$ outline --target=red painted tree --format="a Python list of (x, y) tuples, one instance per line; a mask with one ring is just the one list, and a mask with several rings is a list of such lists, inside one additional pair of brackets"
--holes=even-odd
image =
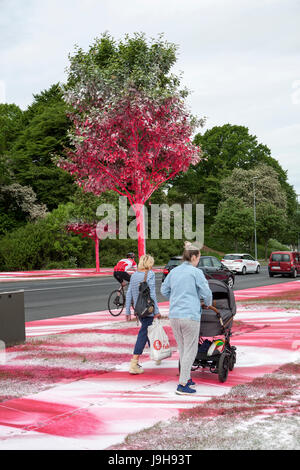
[(74, 222), (66, 225), (66, 230), (75, 234), (81, 235), (82, 237), (86, 237), (94, 240), (95, 246), (96, 272), (100, 272), (99, 253), (99, 239), (103, 239), (106, 234), (111, 233), (107, 224), (103, 228), (99, 226), (98, 222), (89, 223), (79, 222)]
[(77, 139), (74, 139), (75, 150), (69, 152), (68, 159), (60, 160), (60, 166), (75, 176), (76, 182), (86, 190), (98, 195), (111, 188), (121, 195), (127, 197), (136, 214), (138, 238), (139, 256), (145, 253), (145, 242), (143, 208), (145, 203), (161, 183), (173, 178), (181, 171), (186, 171), (190, 164), (196, 164), (199, 160), (199, 149), (193, 145), (190, 140), (192, 129), (188, 115), (181, 100), (177, 97), (173, 97), (162, 100), (151, 99), (133, 89), (130, 94), (120, 99), (117, 105), (103, 113), (99, 102), (99, 117), (90, 116), (83, 118), (78, 114), (73, 113), (72, 118)]
[(136, 34), (133, 39), (126, 36), (126, 41), (117, 44), (107, 33), (92, 46), (87, 54), (80, 49), (70, 60), (69, 80), (65, 90), (65, 98), (68, 104), (73, 110), (69, 116), (73, 123), (72, 140), (73, 150), (68, 152), (67, 157), (59, 161), (59, 166), (70, 172), (81, 187), (97, 195), (109, 189), (115, 190), (119, 195), (126, 196), (136, 215), (137, 225), (139, 257), (145, 253), (144, 213), (144, 205), (151, 195), (160, 185), (199, 161), (199, 148), (191, 144), (191, 137), (195, 127), (200, 123), (191, 117), (184, 104), (185, 91), (179, 90), (180, 79), (168, 73), (176, 60), (176, 46), (163, 41), (162, 36), (149, 46), (143, 34)]

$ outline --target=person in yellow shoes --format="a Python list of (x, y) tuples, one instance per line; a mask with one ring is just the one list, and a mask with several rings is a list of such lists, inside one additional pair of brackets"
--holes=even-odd
[(141, 319), (141, 327), (139, 331), (134, 349), (133, 356), (130, 363), (129, 372), (131, 374), (140, 374), (145, 372), (139, 364), (139, 358), (142, 353), (147, 342), (149, 345), (148, 332), (148, 328), (153, 322), (154, 318), (159, 318), (160, 316), (159, 310), (156, 297), (155, 282), (155, 273), (151, 270), (154, 264), (154, 260), (152, 256), (146, 254), (142, 256), (139, 261), (138, 267), (136, 272), (132, 274), (126, 297), (126, 311), (127, 319), (131, 317), (130, 309), (132, 301), (135, 307), (139, 292), (139, 284), (144, 281), (145, 272), (147, 271), (147, 279), (146, 279), (150, 289), (150, 295), (154, 303), (154, 311), (152, 315)]

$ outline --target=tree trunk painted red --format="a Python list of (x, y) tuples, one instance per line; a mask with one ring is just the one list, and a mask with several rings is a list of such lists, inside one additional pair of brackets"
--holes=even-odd
[(141, 256), (146, 254), (146, 243), (145, 222), (145, 208), (144, 204), (134, 204), (133, 207), (136, 217), (137, 228), (138, 242), (138, 257), (140, 258)]
[(96, 267), (96, 272), (100, 272), (99, 254), (99, 240), (97, 236), (95, 239), (95, 251)]

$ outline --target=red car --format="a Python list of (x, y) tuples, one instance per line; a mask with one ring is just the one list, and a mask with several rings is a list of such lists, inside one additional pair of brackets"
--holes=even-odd
[(280, 251), (276, 251), (271, 253), (268, 266), (269, 276), (272, 277), (276, 274), (287, 275), (296, 278), (299, 273), (300, 275), (300, 253), (298, 252)]

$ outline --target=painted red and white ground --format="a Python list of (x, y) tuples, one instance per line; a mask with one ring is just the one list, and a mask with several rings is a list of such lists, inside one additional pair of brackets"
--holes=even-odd
[[(145, 350), (142, 363), (146, 373), (139, 376), (128, 375), (127, 369), (138, 329), (135, 322), (125, 322), (123, 317), (112, 318), (107, 311), (58, 318), (26, 323), (27, 344), (8, 349), (0, 367), (0, 449), (104, 449), (122, 442), (128, 434), (151, 426), (160, 421), (166, 421), (193, 407), (230, 392), (233, 386), (249, 383), (255, 378), (274, 371), (278, 366), (299, 360), (300, 330), (300, 312), (296, 305), (287, 307), (259, 305), (239, 305), (233, 332), (232, 342), (237, 348), (237, 364), (224, 384), (219, 383), (217, 376), (208, 371), (194, 372), (193, 377), (197, 383), (197, 393), (191, 397), (175, 395), (178, 378), (178, 354), (168, 319), (168, 302), (160, 305), (164, 327), (169, 336), (173, 352), (172, 357), (164, 361), (158, 366), (149, 359), (149, 349)], [(286, 284), (280, 284), (276, 292), (284, 292)]]
[(287, 282), (280, 284), (273, 284), (264, 286), (245, 289), (239, 291), (235, 291), (235, 299), (238, 301), (244, 300), (259, 299), (278, 298), (287, 300), (290, 299), (296, 300), (300, 300), (300, 280), (295, 281)]

